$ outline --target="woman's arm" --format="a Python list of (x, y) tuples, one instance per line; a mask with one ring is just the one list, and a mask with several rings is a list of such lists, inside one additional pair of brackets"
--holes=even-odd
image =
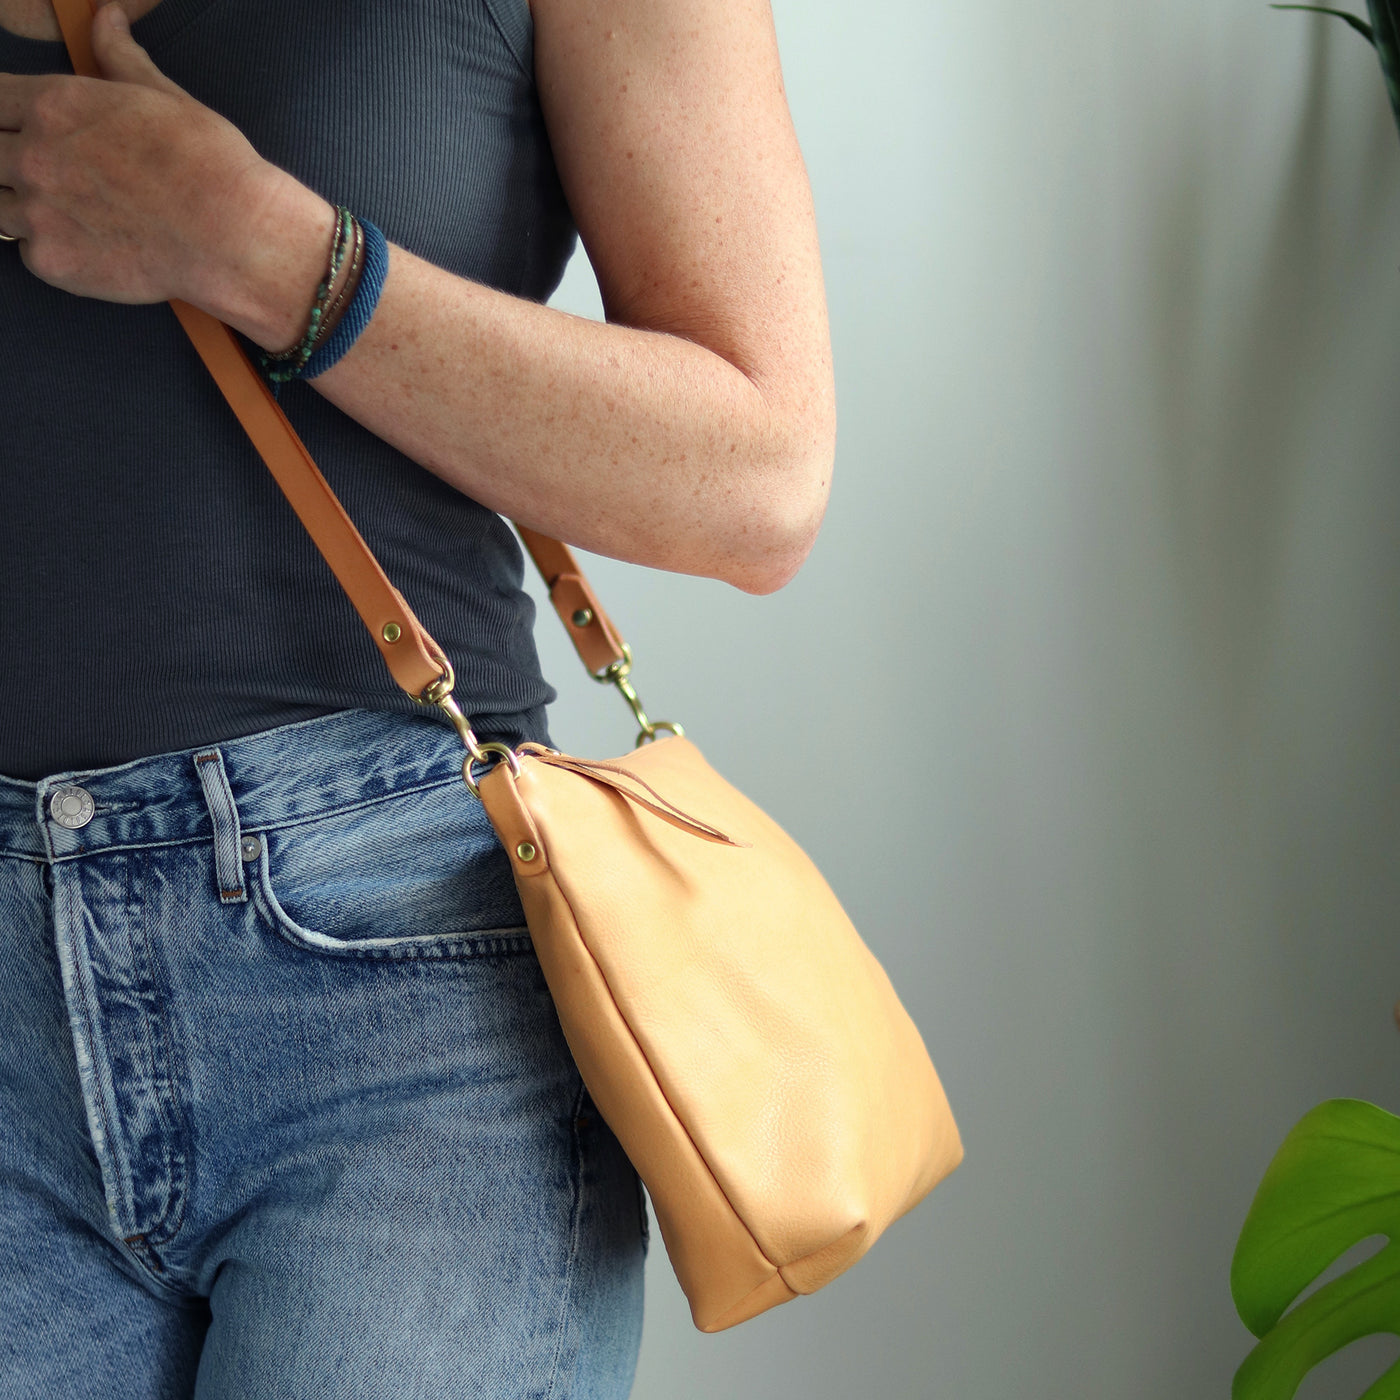
[[(374, 317), (351, 351), (313, 386), (362, 425), (493, 510), (595, 552), (670, 570), (721, 578), (749, 592), (771, 592), (792, 577), (810, 549), (825, 507), (834, 450), (834, 407), (828, 331), (809, 188), (788, 113), (767, 0), (533, 0), (539, 91), (562, 181), (600, 284), (609, 325), (599, 324), (485, 288), (392, 247), (389, 276)], [(238, 240), (243, 260), (221, 264), (198, 303), (267, 349), (280, 350), (300, 337), (311, 289), (323, 270), (335, 213), (325, 201), (284, 172), (267, 165), (250, 214), (258, 228)]]

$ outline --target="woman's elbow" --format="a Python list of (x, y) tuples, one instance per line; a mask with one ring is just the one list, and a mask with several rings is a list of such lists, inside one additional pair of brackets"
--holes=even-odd
[(835, 421), (815, 423), (809, 421), (799, 425), (792, 444), (761, 478), (764, 482), (760, 497), (751, 504), (750, 522), (739, 537), (743, 547), (733, 551), (726, 581), (748, 594), (761, 595), (772, 594), (792, 580), (812, 550), (828, 503), (835, 450)]

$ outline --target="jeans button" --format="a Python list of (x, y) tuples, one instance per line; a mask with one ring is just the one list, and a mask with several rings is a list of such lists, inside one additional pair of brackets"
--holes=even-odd
[(66, 786), (55, 791), (50, 802), (50, 812), (54, 822), (67, 829), (80, 829), (92, 820), (95, 810), (95, 804), (90, 794), (80, 786)]

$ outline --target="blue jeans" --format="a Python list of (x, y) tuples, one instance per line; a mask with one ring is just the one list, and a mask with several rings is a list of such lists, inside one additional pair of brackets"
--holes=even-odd
[(637, 1176), (583, 1089), (529, 939), (505, 854), (460, 776), (461, 742), (432, 720), (350, 711), (201, 749), (30, 783), (0, 778), (0, 1392), (1, 1400), (429, 1400), (627, 1396), (640, 1343), (645, 1219)]

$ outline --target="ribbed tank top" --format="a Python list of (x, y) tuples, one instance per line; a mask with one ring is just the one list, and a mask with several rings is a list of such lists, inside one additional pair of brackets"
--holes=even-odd
[[(0, 669), (0, 773), (27, 780), (207, 744), (346, 708), (417, 711), (395, 687), (364, 630), (166, 304), (131, 306), (74, 296), (45, 284), (22, 265), (16, 245), (0, 243), (0, 312), (8, 351), (0, 382), (0, 613), (6, 637)], [(536, 99), (528, 0), (162, 0), (132, 31), (164, 73), (240, 129), (261, 155), (328, 199), (376, 223), (390, 240), (436, 265), (509, 293), (543, 301), (556, 286), (576, 239)], [(544, 738), (544, 707), (555, 695), (540, 674), (519, 548), (506, 523), (346, 416), (304, 382), (281, 385), (278, 401), (392, 579), (456, 666), (458, 698), (484, 734)], [(72, 72), (64, 45), (0, 32), (0, 72)]]

